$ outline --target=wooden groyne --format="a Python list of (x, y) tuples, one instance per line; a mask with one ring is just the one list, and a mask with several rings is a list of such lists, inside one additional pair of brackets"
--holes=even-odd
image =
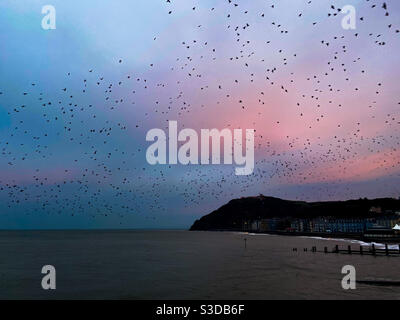
[[(319, 253), (330, 254), (348, 254), (350, 255), (355, 254), (361, 255), (382, 256), (395, 256), (400, 257), (400, 245), (399, 243), (396, 249), (390, 249), (388, 244), (385, 244), (385, 248), (378, 248), (373, 244), (370, 246), (364, 246), (360, 245), (358, 249), (355, 248), (348, 244), (347, 247), (339, 247), (339, 245), (335, 245), (331, 250), (326, 245), (322, 250), (318, 250), (316, 246), (311, 247), (311, 249), (307, 248), (303, 248), (303, 252)], [(292, 252), (297, 252), (299, 248), (293, 248)]]

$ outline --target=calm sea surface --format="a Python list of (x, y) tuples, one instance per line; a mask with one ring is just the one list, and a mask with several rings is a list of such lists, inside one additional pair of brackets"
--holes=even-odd
[[(294, 237), (263, 235), (253, 235), (225, 232), (153, 231), (0, 231), (0, 299), (7, 299), (338, 299), (400, 299), (400, 287), (392, 287), (357, 284), (357, 289), (345, 291), (341, 286), (341, 267), (348, 264), (355, 266), (358, 280), (371, 279), (400, 280), (400, 257), (380, 257), (303, 252), (303, 248), (315, 246), (322, 250), (325, 245), (332, 249), (336, 244), (345, 247), (351, 242)], [(49, 264), (55, 266), (57, 274), (57, 289), (44, 291), (41, 287), (41, 267)], [(293, 247), (299, 248), (299, 252), (292, 252)], [(247, 237), (247, 249), (243, 244)], [(357, 249), (358, 244), (351, 244)]]

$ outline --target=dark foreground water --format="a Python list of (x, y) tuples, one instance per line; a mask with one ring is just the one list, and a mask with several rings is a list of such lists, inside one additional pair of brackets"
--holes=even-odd
[[(320, 250), (325, 246), (332, 248), (336, 243), (346, 247), (348, 242), (330, 240), (262, 235), (250, 235), (221, 232), (156, 231), (0, 231), (0, 299), (200, 299), (396, 299), (400, 298), (400, 287), (373, 286), (358, 283), (356, 290), (343, 290), (341, 286), (341, 267), (348, 264), (356, 266), (358, 280), (373, 279), (400, 280), (400, 257), (380, 257), (303, 252), (302, 247), (317, 246)], [(49, 264), (55, 266), (57, 273), (57, 289), (44, 291), (41, 287), (41, 267)], [(293, 247), (302, 248), (297, 253), (292, 251)], [(244, 247), (244, 238), (247, 238), (247, 248)]]

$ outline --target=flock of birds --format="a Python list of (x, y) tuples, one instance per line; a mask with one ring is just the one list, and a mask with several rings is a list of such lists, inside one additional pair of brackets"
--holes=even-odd
[[(201, 209), (210, 202), (219, 203), (254, 192), (270, 192), (285, 197), (285, 187), (308, 185), (308, 189), (297, 188), (296, 198), (304, 200), (317, 198), (334, 199), (351, 196), (354, 190), (346, 182), (360, 179), (400, 179), (400, 125), (400, 93), (386, 88), (385, 78), (369, 70), (370, 65), (364, 58), (366, 52), (359, 51), (357, 39), (362, 41), (378, 54), (385, 47), (398, 45), (400, 38), (400, 23), (391, 19), (390, 4), (377, 0), (363, 0), (375, 16), (380, 16), (386, 27), (384, 32), (375, 32), (367, 11), (357, 18), (360, 27), (355, 30), (345, 30), (340, 27), (341, 7), (329, 3), (320, 21), (308, 13), (317, 1), (304, 1), (304, 10), (294, 13), (282, 23), (278, 18), (280, 7), (280, 1), (262, 1), (258, 12), (252, 11), (239, 1), (228, 0), (217, 7), (204, 8), (200, 3), (189, 8), (190, 14), (213, 15), (221, 24), (209, 26), (209, 31), (219, 27), (227, 39), (184, 39), (176, 45), (179, 53), (168, 70), (159, 70), (160, 78), (156, 78), (158, 63), (154, 62), (139, 74), (125, 70), (125, 58), (116, 58), (117, 74), (126, 73), (118, 79), (113, 75), (104, 75), (95, 66), (89, 67), (84, 78), (76, 78), (70, 71), (63, 75), (66, 85), (55, 92), (46, 90), (39, 82), (32, 82), (30, 87), (15, 93), (0, 89), (0, 105), (8, 110), (12, 125), (0, 134), (0, 166), (3, 174), (0, 178), (0, 196), (8, 212), (23, 211), (27, 216), (42, 213), (54, 215), (118, 216), (122, 225), (126, 216), (136, 214), (148, 219), (157, 219), (159, 214), (168, 214), (181, 206), (183, 211)], [(192, 127), (197, 120), (200, 127), (209, 128), (217, 123), (220, 128), (252, 127), (256, 129), (255, 172), (249, 176), (235, 176), (233, 168), (228, 166), (149, 166), (145, 160), (145, 132), (155, 126), (167, 128), (169, 120), (177, 120), (180, 126)], [(292, 46), (290, 42), (302, 30), (312, 33), (303, 48)], [(338, 34), (317, 40), (318, 27), (334, 24)], [(309, 51), (316, 51), (317, 66), (298, 68)], [(164, 5), (168, 17), (175, 15), (174, 0), (167, 0)], [(360, 114), (356, 121), (346, 113), (353, 115), (351, 101), (357, 104)], [(384, 192), (394, 196), (400, 189), (390, 185)], [(210, 20), (206, 19), (196, 26), (196, 32), (206, 28)], [(5, 105), (13, 93), (19, 99)], [(266, 26), (265, 30), (254, 28), (253, 24)], [(157, 34), (152, 41), (160, 40)]]

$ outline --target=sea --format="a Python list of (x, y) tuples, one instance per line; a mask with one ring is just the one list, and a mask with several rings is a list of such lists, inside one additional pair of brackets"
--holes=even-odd
[[(0, 299), (214, 299), (400, 299), (400, 287), (395, 285), (379, 285), (362, 282), (366, 280), (395, 282), (400, 280), (400, 257), (356, 255), (311, 252), (311, 247), (316, 246), (319, 252), (326, 246), (331, 250), (337, 243), (342, 249), (350, 245), (357, 250), (361, 242), (343, 239), (328, 239), (229, 232), (216, 232), (172, 230), (95, 230), (59, 231), (0, 231)], [(56, 290), (43, 290), (42, 285), (42, 268), (47, 264), (55, 267)], [(354, 266), (357, 280), (356, 289), (342, 289), (342, 268), (346, 265)]]

